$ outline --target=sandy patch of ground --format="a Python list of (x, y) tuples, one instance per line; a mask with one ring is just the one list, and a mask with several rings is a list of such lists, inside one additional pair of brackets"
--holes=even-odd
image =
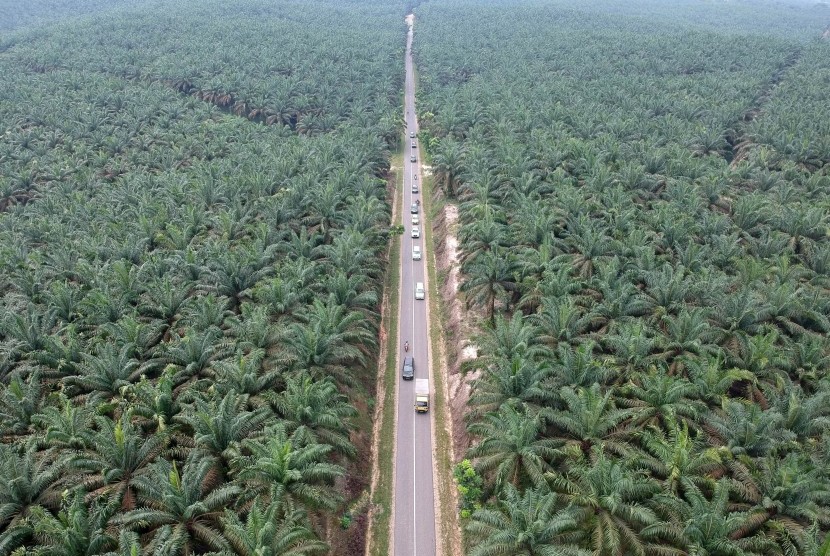
[(464, 419), (471, 391), (471, 384), (477, 377), (478, 371), (464, 375), (460, 372), (462, 363), (477, 356), (477, 347), (469, 342), (472, 331), (472, 326), (459, 294), (460, 280), (460, 252), (457, 234), (459, 226), (457, 205), (447, 204), (439, 217), (438, 228), (441, 239), (437, 254), (437, 263), (440, 271), (446, 275), (447, 279), (442, 291), (444, 304), (449, 310), (449, 316), (446, 325), (449, 332), (449, 355), (446, 372), (448, 389), (448, 401), (451, 411), (454, 461), (459, 460), (466, 452), (469, 445), (469, 440)]

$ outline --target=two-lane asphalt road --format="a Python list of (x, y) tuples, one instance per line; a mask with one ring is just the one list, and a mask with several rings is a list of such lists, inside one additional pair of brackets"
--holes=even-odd
[[(418, 208), (421, 238), (411, 238), (411, 232), (413, 227), (410, 206), (421, 198), (419, 173), (420, 149), (411, 147), (410, 132), (417, 132), (417, 120), (415, 113), (413, 65), (411, 53), (412, 29), (411, 24), (407, 37), (405, 95), (405, 104), (407, 132), (406, 151), (404, 158), (404, 208), (402, 216), (405, 230), (402, 240), (400, 309), (399, 322), (400, 353), (399, 357), (395, 470), (393, 541), (395, 556), (431, 556), (435, 554), (435, 520), (431, 423), (433, 407), (428, 413), (416, 414), (414, 409), (415, 381), (400, 379), (403, 355), (414, 356), (415, 378), (430, 378), (428, 330), (426, 305), (431, 294), (427, 285), (425, 300), (415, 300), (415, 286), (418, 281), (426, 284), (426, 260), (424, 232), (427, 222), (422, 207)], [(412, 260), (412, 246), (420, 246), (422, 254), (421, 260)], [(409, 342), (409, 353), (404, 353), (403, 344)], [(419, 194), (413, 193), (413, 183), (418, 185)], [(414, 154), (418, 160), (413, 163), (409, 158)], [(433, 398), (432, 394), (429, 401), (432, 407)]]

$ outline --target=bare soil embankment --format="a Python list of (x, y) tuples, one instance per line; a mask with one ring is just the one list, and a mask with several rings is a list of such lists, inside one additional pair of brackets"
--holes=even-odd
[(447, 379), (448, 403), (451, 413), (454, 461), (458, 461), (467, 451), (470, 440), (466, 430), (465, 413), (471, 390), (471, 382), (476, 377), (472, 374), (463, 375), (461, 369), (463, 362), (476, 357), (476, 348), (469, 342), (474, 329), (459, 292), (461, 279), (460, 272), (460, 255), (457, 232), (459, 226), (457, 205), (447, 204), (439, 213), (434, 224), (436, 239), (435, 246), (438, 271), (445, 280), (441, 288), (442, 301), (447, 310), (445, 326), (447, 359), (443, 370)]

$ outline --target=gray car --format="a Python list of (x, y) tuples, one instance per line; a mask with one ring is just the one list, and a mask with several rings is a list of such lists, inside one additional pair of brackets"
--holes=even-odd
[(412, 380), (414, 377), (414, 358), (411, 356), (405, 356), (402, 371), (402, 378), (405, 380)]
[(410, 210), (411, 214), (418, 214), (419, 210), (419, 206), (417, 203), (413, 203), (411, 204), (411, 208)]

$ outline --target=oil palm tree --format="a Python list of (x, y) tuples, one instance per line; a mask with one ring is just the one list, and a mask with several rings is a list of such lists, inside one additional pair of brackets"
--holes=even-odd
[(592, 553), (572, 543), (573, 534), (577, 527), (575, 516), (571, 508), (565, 508), (557, 494), (544, 487), (526, 489), (523, 493), (508, 483), (498, 498), (495, 506), (476, 510), (466, 528), (473, 540), (471, 556), (493, 556), (498, 555), (521, 556), (587, 556)]
[(579, 277), (588, 278), (592, 276), (596, 263), (612, 256), (617, 244), (601, 230), (592, 225), (586, 220), (573, 219), (568, 223), (563, 246), (568, 250), (568, 255), (562, 255), (563, 260), (568, 260), (574, 266)]
[(209, 379), (211, 385), (217, 393), (224, 396), (227, 392), (234, 392), (248, 396), (247, 402), (250, 407), (257, 407), (264, 404), (266, 395), (274, 389), (279, 389), (283, 375), (283, 370), (278, 366), (271, 367), (265, 360), (265, 353), (263, 349), (257, 348), (246, 354), (237, 354), (234, 358), (215, 362), (208, 371)]
[(148, 370), (160, 367), (172, 371), (171, 379), (178, 389), (184, 384), (201, 376), (214, 360), (223, 358), (233, 352), (230, 342), (222, 341), (223, 332), (217, 328), (210, 328), (202, 332), (195, 331), (191, 329), (182, 337), (165, 345), (161, 354), (146, 363), (142, 370)]
[(63, 457), (55, 458), (36, 453), (32, 447), (21, 447), (0, 443), (0, 553), (9, 554), (15, 549), (30, 542), (33, 534), (32, 519), (39, 507), (47, 511), (56, 509), (59, 505), (61, 497), (60, 487), (62, 479), (65, 475), (66, 463)]
[(362, 233), (352, 227), (348, 227), (335, 236), (330, 243), (319, 246), (314, 252), (315, 257), (322, 263), (328, 263), (329, 273), (339, 269), (349, 277), (356, 275), (367, 276), (376, 281), (380, 279), (382, 272), (382, 258), (378, 257), (377, 244), (377, 235), (370, 233)]
[(35, 418), (42, 408), (42, 399), (43, 385), (41, 381), (41, 375), (39, 371), (35, 371), (29, 375), (28, 380), (24, 380), (18, 373), (13, 374), (7, 384), (0, 384), (0, 433), (5, 442), (10, 442), (16, 437), (22, 438), (33, 432), (33, 426)]
[(658, 516), (646, 505), (661, 488), (656, 482), (635, 471), (627, 469), (621, 464), (607, 457), (600, 452), (592, 455), (590, 464), (585, 461), (571, 467), (566, 474), (549, 476), (554, 489), (561, 493), (562, 501), (572, 510), (582, 542), (590, 548), (591, 553), (597, 556), (630, 554), (645, 555), (658, 552), (658, 547), (644, 531), (648, 527), (658, 523)]
[(68, 496), (59, 512), (55, 515), (39, 506), (32, 509), (31, 518), (36, 553), (46, 556), (86, 556), (90, 554), (99, 554), (104, 550), (114, 548), (117, 542), (108, 529), (108, 521), (115, 513), (116, 509), (110, 501), (94, 502), (88, 507), (84, 500), (84, 492), (76, 491)]
[(287, 354), (294, 359), (296, 368), (335, 377), (344, 384), (351, 384), (354, 380), (352, 366), (366, 364), (366, 352), (376, 344), (365, 315), (356, 311), (350, 311), (345, 307), (338, 305), (331, 296), (326, 302), (315, 300), (312, 305), (298, 315), (299, 322), (289, 325), (285, 337)]
[(775, 410), (762, 410), (760, 406), (754, 403), (725, 399), (721, 411), (709, 413), (705, 427), (724, 449), (733, 456), (768, 457), (772, 456), (794, 435), (783, 428), (784, 417)]
[(658, 337), (657, 343), (661, 351), (657, 356), (669, 364), (669, 371), (676, 375), (688, 359), (703, 355), (716, 355), (721, 351), (717, 344), (719, 337), (719, 331), (709, 324), (707, 318), (708, 311), (701, 309), (690, 309), (682, 308), (677, 315), (666, 315), (661, 318), (660, 328), (663, 333), (662, 337)]
[(597, 383), (587, 388), (582, 387), (578, 388), (565, 387), (561, 389), (562, 408), (545, 412), (544, 418), (553, 428), (551, 437), (557, 439), (560, 443), (575, 448), (577, 457), (591, 457), (598, 454), (595, 447), (621, 455), (631, 452), (631, 419), (637, 414), (634, 408), (616, 408), (614, 390), (603, 391)]
[(539, 363), (550, 356), (550, 350), (539, 342), (539, 330), (530, 319), (524, 318), (523, 314), (517, 311), (509, 318), (500, 314), (496, 315), (493, 323), (485, 327), (474, 340), (480, 355), (470, 363), (470, 367), (483, 369), (504, 365), (517, 358)]
[(730, 510), (730, 490), (728, 480), (722, 477), (714, 486), (711, 498), (707, 497), (699, 488), (689, 481), (684, 481), (683, 489), (684, 495), (680, 498), (665, 494), (656, 497), (655, 502), (661, 513), (668, 516), (668, 521), (654, 524), (644, 530), (644, 533), (656, 533), (670, 540), (688, 554), (698, 556), (758, 556), (775, 553), (776, 546), (771, 540), (760, 535), (747, 536), (741, 537), (741, 531), (747, 527), (749, 516), (746, 512)]
[(721, 357), (709, 356), (701, 359), (690, 360), (686, 362), (686, 374), (690, 380), (697, 388), (696, 397), (711, 407), (719, 407), (728, 397), (733, 386), (741, 382), (750, 382), (756, 379), (750, 371), (734, 368), (730, 368), (726, 365)]
[(88, 448), (85, 452), (70, 461), (70, 466), (82, 472), (85, 476), (82, 483), (92, 496), (106, 496), (121, 503), (121, 510), (132, 510), (136, 503), (136, 480), (146, 472), (148, 467), (160, 454), (165, 446), (164, 438), (156, 435), (143, 436), (133, 424), (131, 412), (125, 412), (115, 421), (103, 416), (95, 417), (96, 431), (89, 435)]
[(148, 533), (156, 547), (164, 547), (164, 553), (175, 554), (189, 554), (206, 549), (218, 550), (227, 549), (228, 545), (219, 528), (220, 518), (224, 509), (235, 501), (242, 489), (234, 484), (218, 484), (213, 471), (215, 464), (213, 459), (194, 452), (186, 460), (180, 473), (177, 465), (161, 458), (150, 467), (147, 474), (136, 478), (135, 487), (138, 494), (138, 507), (115, 517), (113, 523), (130, 529)]
[(43, 433), (43, 442), (49, 447), (70, 452), (74, 450), (83, 450), (89, 447), (91, 442), (90, 431), (93, 420), (92, 412), (87, 407), (74, 405), (69, 399), (62, 395), (59, 397), (60, 405), (47, 407), (40, 413), (34, 416), (34, 421)]
[[(157, 433), (161, 435), (175, 433), (175, 419), (184, 409), (184, 402), (175, 390), (173, 381), (174, 369), (166, 369), (155, 381), (151, 381), (145, 377), (126, 391), (125, 396), (130, 404), (130, 410), (135, 418), (136, 423), (140, 425), (142, 430)], [(168, 429), (172, 426), (173, 430)]]
[(307, 524), (307, 517), (299, 510), (286, 512), (278, 500), (263, 508), (259, 500), (255, 500), (243, 522), (237, 512), (226, 510), (222, 519), (223, 533), (236, 554), (243, 556), (253, 555), (262, 556), (301, 556), (313, 554), (325, 554), (329, 549), (327, 544), (319, 540)]
[(250, 411), (246, 410), (248, 396), (232, 391), (227, 391), (222, 398), (214, 397), (208, 400), (197, 399), (190, 411), (186, 411), (179, 415), (178, 420), (188, 426), (191, 431), (196, 450), (207, 457), (212, 458), (219, 463), (219, 473), (226, 469), (232, 459), (238, 456), (242, 441), (257, 434), (267, 420), (274, 416), (265, 405)]
[(329, 378), (315, 380), (304, 371), (292, 376), (286, 377), (283, 391), (270, 397), (270, 402), (276, 413), (283, 419), (288, 434), (306, 434), (315, 442), (332, 446), (338, 452), (352, 457), (357, 453), (348, 435), (353, 428), (351, 420), (357, 415), (357, 411), (338, 390), (333, 380)]
[(71, 387), (67, 390), (80, 399), (84, 399), (88, 403), (93, 404), (110, 401), (120, 396), (122, 390), (137, 381), (141, 373), (138, 361), (131, 357), (131, 346), (126, 345), (118, 349), (112, 344), (108, 343), (101, 346), (95, 355), (84, 353), (83, 362), (77, 366), (77, 374), (66, 378), (66, 384)]
[(365, 275), (355, 274), (348, 276), (345, 272), (338, 270), (332, 274), (328, 275), (322, 285), (325, 291), (333, 295), (337, 304), (344, 306), (351, 310), (358, 310), (364, 312), (368, 318), (377, 318), (378, 294), (370, 280)]
[(824, 528), (830, 526), (830, 512), (827, 507), (830, 500), (830, 483), (821, 479), (821, 473), (808, 464), (805, 458), (795, 453), (790, 453), (782, 459), (766, 458), (759, 460), (749, 479), (740, 482), (740, 492), (743, 503), (742, 508), (748, 511), (747, 521), (740, 531), (736, 531), (736, 538), (748, 537), (760, 531), (767, 531), (772, 536), (786, 533), (797, 545), (807, 533), (810, 526), (815, 523)]
[(583, 308), (577, 306), (572, 299), (557, 301), (543, 301), (538, 311), (529, 318), (540, 328), (540, 335), (539, 340), (554, 350), (561, 342), (575, 342), (588, 328), (590, 317), (586, 316)]
[(495, 412), (486, 415), (483, 419), (468, 426), (468, 431), (478, 439), (468, 451), (468, 456), (475, 459), (475, 466), (481, 473), (492, 474), (496, 490), (500, 491), (508, 484), (521, 488), (531, 485), (539, 487), (544, 485), (546, 472), (552, 469), (552, 462), (561, 455), (556, 449), (559, 443), (553, 440), (542, 438), (543, 424), (541, 416), (532, 412), (526, 408), (503, 405)]
[(237, 311), (244, 295), (261, 280), (269, 276), (273, 271), (271, 264), (273, 260), (273, 248), (259, 249), (253, 244), (245, 248), (241, 248), (214, 258), (201, 280), (201, 287), (207, 291), (215, 292), (230, 299), (230, 307), (231, 311)]
[(473, 260), (480, 255), (507, 245), (509, 241), (508, 226), (503, 220), (492, 214), (488, 214), (480, 219), (476, 219), (462, 227), (458, 233), (458, 238), (461, 243), (462, 249), (459, 259), (462, 263)]
[(464, 270), (469, 276), (460, 289), (468, 295), (467, 300), (468, 307), (474, 303), (484, 309), (484, 316), (494, 323), (497, 301), (507, 295), (507, 304), (509, 308), (512, 298), (516, 296), (515, 303), (521, 298), (517, 283), (517, 269), (515, 257), (511, 253), (500, 250), (490, 250), (480, 254), (473, 259), (468, 260)]
[(269, 350), (274, 348), (278, 342), (277, 328), (272, 324), (267, 306), (246, 302), (240, 305), (239, 316), (229, 316), (224, 323), (228, 335), (234, 337), (237, 342), (237, 348), (247, 353), (253, 350)]
[(302, 436), (289, 436), (282, 422), (266, 430), (261, 439), (248, 439), (243, 442), (243, 453), (232, 463), (232, 470), (237, 480), (247, 486), (242, 498), (249, 499), (259, 495), (270, 503), (281, 502), (286, 510), (292, 512), (296, 509), (308, 511), (319, 509), (334, 509), (339, 498), (332, 486), (335, 480), (344, 474), (343, 468), (327, 462), (332, 446), (316, 443)]
[(565, 386), (572, 387), (590, 388), (594, 384), (607, 385), (617, 380), (617, 372), (614, 367), (603, 362), (594, 355), (596, 344), (590, 340), (586, 340), (577, 347), (564, 344), (559, 345), (553, 358), (551, 373), (552, 378), (550, 387), (558, 389)]
[(464, 174), (465, 169), (463, 165), (464, 154), (462, 144), (451, 137), (447, 137), (438, 142), (437, 150), (432, 155), (434, 172), (439, 185), (444, 187), (446, 194), (450, 197), (456, 197), (459, 177)]
[(638, 436), (639, 444), (642, 449), (633, 456), (632, 465), (648, 469), (653, 476), (663, 482), (663, 490), (675, 495), (679, 495), (685, 481), (690, 481), (699, 488), (704, 490), (711, 486), (712, 478), (723, 469), (720, 456), (715, 448), (706, 448), (705, 444), (694, 437), (685, 423), (671, 422), (668, 430), (654, 429), (643, 430)]
[(551, 405), (558, 396), (546, 387), (546, 380), (551, 374), (551, 369), (547, 365), (530, 361), (520, 355), (514, 355), (510, 361), (501, 361), (484, 369), (481, 376), (473, 385), (470, 400), (473, 409), (471, 415), (482, 415), (496, 410), (505, 404), (517, 407), (524, 405), (535, 408)]
[(666, 430), (673, 421), (695, 423), (701, 414), (704, 407), (694, 399), (697, 389), (694, 384), (684, 379), (677, 379), (658, 371), (646, 374), (642, 373), (634, 376), (631, 382), (623, 387), (618, 398), (620, 406), (634, 408), (633, 423), (637, 426), (644, 426), (660, 428)]

